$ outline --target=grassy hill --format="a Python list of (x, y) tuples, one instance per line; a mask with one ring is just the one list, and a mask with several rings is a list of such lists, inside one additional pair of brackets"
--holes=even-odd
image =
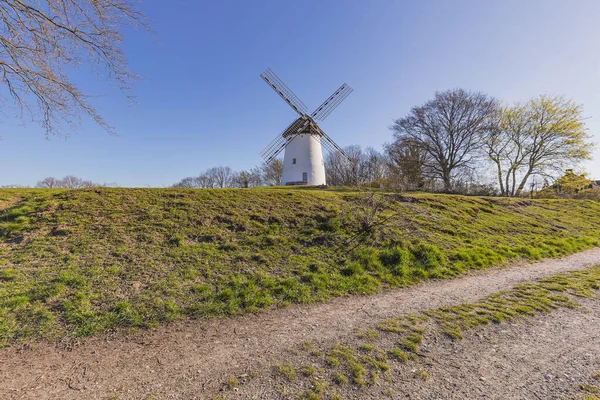
[(66, 340), (120, 327), (148, 327), (185, 316), (195, 318), (228, 315), (262, 310), (270, 306), (321, 301), (334, 296), (371, 293), (388, 288), (410, 285), (425, 279), (453, 277), (467, 270), (484, 268), (518, 258), (533, 259), (563, 255), (600, 245), (600, 202), (577, 200), (536, 200), (485, 198), (424, 194), (397, 194), (281, 189), (233, 189), (211, 190), (171, 189), (116, 189), (56, 190), (0, 189), (0, 346), (16, 340), (39, 337)]

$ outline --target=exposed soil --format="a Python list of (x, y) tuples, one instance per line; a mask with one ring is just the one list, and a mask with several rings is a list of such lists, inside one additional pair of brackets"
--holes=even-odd
[[(578, 386), (583, 383), (598, 386), (598, 382), (592, 378), (593, 373), (600, 370), (600, 300), (577, 299), (583, 307), (577, 310), (563, 309), (518, 322), (484, 326), (467, 333), (464, 339), (454, 341), (438, 333), (427, 336), (419, 351), (422, 355), (421, 359), (393, 369), (389, 379), (373, 387), (358, 388), (352, 385), (338, 386), (335, 391), (345, 399), (412, 399), (416, 400), (435, 399), (495, 399), (502, 400), (543, 399), (572, 399), (583, 400), (583, 392)], [(262, 378), (239, 387), (238, 392), (224, 394), (223, 399), (272, 399), (281, 397), (281, 389)], [(277, 383), (291, 389), (298, 382), (290, 383), (281, 378)], [(418, 369), (425, 371), (428, 377), (425, 381), (417, 374)]]
[[(340, 298), (327, 303), (305, 306), (298, 305), (254, 315), (218, 320), (178, 322), (152, 331), (138, 332), (129, 336), (117, 335), (89, 338), (69, 351), (49, 342), (0, 350), (0, 399), (22, 399), (118, 398), (122, 399), (137, 398), (211, 398), (216, 395), (224, 379), (260, 369), (264, 366), (284, 361), (287, 356), (286, 350), (305, 341), (324, 344), (333, 343), (352, 334), (357, 327), (372, 327), (378, 320), (421, 310), (475, 300), (519, 283), (600, 263), (600, 249), (593, 249), (566, 258), (491, 270), (457, 279), (429, 282), (413, 287), (371, 296)], [(432, 379), (428, 381), (403, 381), (399, 378), (391, 383), (400, 392), (409, 393), (408, 398), (537, 398), (535, 393), (543, 393), (539, 398), (559, 398), (576, 386), (570, 378), (589, 373), (594, 359), (600, 358), (600, 305), (587, 300), (588, 314), (577, 311), (559, 311), (518, 325), (504, 324), (496, 327), (496, 331), (478, 330), (469, 336), (479, 335), (484, 339), (470, 338), (459, 342), (441, 341), (427, 358)], [(274, 394), (258, 384), (241, 388), (239, 398), (273, 398)], [(354, 393), (354, 398), (382, 398), (375, 390)]]
[(591, 374), (599, 369), (600, 351), (600, 302), (595, 299), (578, 301), (584, 306), (584, 310), (561, 309), (548, 315), (541, 315), (524, 322), (503, 324), (476, 330), (459, 341), (442, 340), (432, 347), (426, 358), (428, 372), (430, 379), (425, 382), (418, 379), (392, 379), (392, 386), (400, 393), (411, 393), (405, 398), (418, 399), (541, 399), (570, 399), (581, 393), (578, 387), (580, 383), (592, 383)]

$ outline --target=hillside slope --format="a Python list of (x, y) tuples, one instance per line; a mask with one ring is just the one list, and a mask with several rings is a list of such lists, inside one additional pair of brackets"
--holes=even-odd
[(182, 189), (92, 189), (88, 190), (0, 190), (0, 345), (19, 339), (35, 337), (68, 339), (118, 327), (148, 327), (184, 316), (196, 318), (258, 311), (273, 305), (319, 301), (333, 296), (372, 293), (385, 288), (406, 286), (425, 279), (455, 276), (466, 270), (497, 265), (516, 258), (535, 259), (558, 256), (600, 245), (600, 203), (591, 201), (502, 199), (423, 194), (409, 195), (275, 189), (186, 190)]

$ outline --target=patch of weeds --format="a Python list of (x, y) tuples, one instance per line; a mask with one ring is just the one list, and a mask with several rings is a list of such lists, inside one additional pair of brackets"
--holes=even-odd
[(459, 325), (454, 323), (442, 323), (441, 326), (441, 332), (443, 333), (450, 338), (455, 339), (463, 339), (464, 337), (461, 329)]
[(322, 396), (326, 391), (328, 387), (328, 383), (323, 380), (319, 379), (312, 379), (311, 383), (312, 389), (305, 390), (299, 397), (299, 399), (313, 400), (317, 400), (322, 399)]
[(315, 367), (312, 365), (306, 365), (301, 368), (301, 370), (302, 374), (307, 377), (310, 377), (314, 375), (316, 371)]
[(315, 378), (311, 381), (313, 388), (314, 391), (319, 394), (325, 393), (325, 392), (329, 386), (329, 384), (324, 380)]
[(413, 332), (409, 334), (406, 339), (411, 342), (412, 342), (417, 345), (422, 343), (422, 337), (419, 333), (415, 332)]
[(382, 361), (381, 360), (371, 356), (363, 356), (360, 360), (363, 365), (368, 366), (375, 370), (386, 371), (390, 368), (388, 364)]
[(375, 341), (379, 339), (379, 335), (377, 331), (372, 329), (370, 329), (358, 333), (358, 337), (362, 339), (371, 341)]
[(371, 352), (375, 350), (375, 348), (373, 345), (369, 344), (362, 343), (364, 344), (359, 345), (359, 350), (363, 351), (364, 352)]
[(10, 281), (14, 280), (16, 276), (16, 271), (12, 268), (5, 268), (1, 270), (0, 271), (0, 281)]
[(300, 346), (302, 350), (309, 352), (314, 349), (312, 348), (314, 347), (312, 342), (306, 341), (308, 342), (303, 342)]
[(335, 345), (328, 355), (340, 361), (340, 363), (347, 371), (352, 380), (353, 383), (359, 386), (363, 386), (366, 384), (365, 377), (365, 367), (360, 363), (360, 359), (356, 355), (353, 349), (349, 347), (340, 345)]
[(405, 350), (409, 351), (413, 353), (418, 353), (419, 348), (413, 341), (406, 339), (404, 339), (398, 342), (399, 346)]
[(260, 376), (261, 376), (260, 372), (255, 370), (251, 371), (250, 370), (249, 374), (248, 374), (250, 378), (256, 378)]
[(286, 378), (290, 381), (292, 381), (296, 378), (297, 374), (294, 367), (291, 363), (287, 363), (273, 366), (276, 373)]
[(237, 378), (236, 377), (232, 377), (223, 382), (223, 385), (226, 389), (231, 390), (239, 384), (239, 382)]
[(338, 367), (341, 365), (341, 364), (338, 358), (332, 356), (328, 356), (326, 359), (326, 361), (327, 365), (333, 368)]
[(348, 379), (345, 375), (338, 371), (334, 371), (332, 374), (332, 381), (336, 384), (341, 385), (346, 384), (348, 383)]
[(378, 329), (384, 332), (403, 333), (409, 332), (406, 328), (402, 328), (398, 319), (387, 319), (379, 322), (377, 326)]
[(427, 371), (422, 368), (420, 368), (415, 372), (415, 376), (424, 381), (426, 381), (429, 379), (429, 375)]
[(321, 396), (317, 393), (311, 390), (306, 390), (297, 398), (300, 400), (321, 400)]
[(600, 394), (600, 389), (592, 385), (588, 384), (580, 384), (579, 387), (579, 389), (587, 393), (594, 394)]
[(403, 363), (408, 362), (409, 358), (406, 352), (398, 348), (394, 348), (390, 350), (389, 349), (388, 353), (390, 357), (391, 358), (398, 361)]

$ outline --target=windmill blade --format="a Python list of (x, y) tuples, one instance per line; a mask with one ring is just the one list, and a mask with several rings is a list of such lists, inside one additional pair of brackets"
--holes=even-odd
[(265, 147), (259, 154), (264, 158), (270, 158), (270, 153), (276, 150), (282, 146), (285, 146), (286, 141), (285, 138), (292, 132), (296, 129), (296, 130), (302, 126), (302, 121), (304, 121), (300, 118), (295, 120), (280, 134)]
[(291, 142), (309, 123), (308, 119), (299, 118), (293, 122), (280, 134), (260, 152), (260, 154), (266, 162), (270, 162), (280, 154), (289, 142)]
[(260, 76), (288, 105), (301, 116), (307, 113), (308, 110), (306, 105), (278, 78), (273, 72), (270, 68), (267, 68)]
[(343, 156), (349, 160), (350, 160), (350, 158), (339, 145), (338, 145), (325, 133), (321, 130), (322, 135), (321, 139), (321, 143), (324, 148), (330, 153), (338, 152), (342, 154)]
[(277, 156), (281, 150), (277, 149), (284, 148), (287, 140), (283, 136), (279, 135), (271, 142), (260, 153), (261, 157), (266, 160), (271, 159)]
[(319, 106), (311, 115), (312, 118), (321, 121), (325, 119), (348, 95), (352, 93), (353, 89), (345, 83)]

